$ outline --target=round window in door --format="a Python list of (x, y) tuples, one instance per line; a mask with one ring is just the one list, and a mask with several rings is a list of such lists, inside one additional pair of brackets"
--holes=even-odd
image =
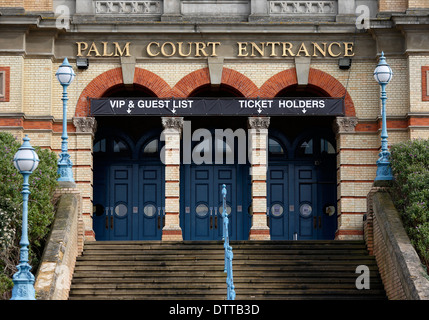
[(196, 208), (196, 212), (197, 216), (201, 217), (205, 217), (208, 214), (209, 210), (207, 205), (205, 204), (199, 204)]
[(113, 210), (115, 210), (115, 214), (119, 217), (124, 217), (127, 213), (128, 209), (127, 211), (127, 206), (121, 203), (117, 205), (116, 205), (115, 209)]
[(144, 214), (148, 217), (153, 217), (156, 213), (156, 207), (152, 204), (148, 204), (146, 205), (145, 205), (143, 210)]
[(282, 205), (278, 203), (274, 204), (273, 204), (271, 208), (271, 213), (273, 216), (278, 217), (282, 215), (284, 210)]
[[(228, 215), (230, 215), (232, 209), (230, 205), (228, 204), (226, 204), (226, 210)], [(223, 212), (223, 207), (222, 203), (219, 207), (219, 214), (222, 214)]]
[(299, 211), (300, 211), (300, 215), (304, 218), (309, 218), (307, 217), (311, 216), (312, 210), (311, 204), (305, 203), (301, 205)]

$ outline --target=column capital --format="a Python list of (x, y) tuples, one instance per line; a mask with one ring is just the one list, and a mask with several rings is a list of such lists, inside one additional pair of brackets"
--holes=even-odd
[(356, 117), (336, 117), (336, 118), (333, 125), (334, 132), (337, 134), (352, 132), (355, 132), (355, 128), (358, 122), (358, 118)]
[(97, 126), (97, 123), (94, 117), (73, 117), (72, 122), (73, 120), (73, 124), (76, 128), (76, 132), (81, 133), (90, 133), (94, 134), (96, 130)]
[(251, 129), (268, 129), (270, 122), (270, 117), (248, 117), (248, 127)]
[(180, 131), (183, 127), (183, 123), (184, 123), (183, 117), (162, 117), (162, 124), (165, 129), (176, 129)]

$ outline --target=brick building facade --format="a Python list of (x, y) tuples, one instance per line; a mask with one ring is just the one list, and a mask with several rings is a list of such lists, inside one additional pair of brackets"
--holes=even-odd
[[(3, 88), (0, 97), (0, 130), (10, 132), (20, 138), (27, 133), (33, 143), (60, 153), (62, 125), (61, 88), (54, 75), (66, 56), (76, 72), (76, 77), (68, 89), (69, 98), (67, 120), (74, 179), (83, 197), (82, 210), (86, 240), (95, 240), (96, 187), (103, 200), (110, 197), (110, 190), (97, 185), (96, 166), (119, 166), (125, 162), (108, 163), (95, 161), (95, 144), (104, 138), (98, 135), (112, 127), (112, 121), (91, 115), (91, 99), (118, 97), (123, 95), (182, 99), (197, 97), (272, 99), (276, 97), (317, 96), (343, 99), (345, 113), (341, 116), (320, 118), (289, 117), (241, 117), (241, 128), (259, 130), (258, 134), (264, 138), (252, 151), (253, 156), (264, 158), (269, 151), (268, 137), (277, 130), (292, 145), (303, 141), (294, 141), (317, 126), (335, 137), (331, 144), (335, 149), (335, 204), (335, 228), (327, 237), (338, 239), (363, 239), (363, 215), (366, 211), (366, 197), (373, 183), (380, 146), (381, 119), (380, 110), (380, 86), (374, 81), (373, 73), (382, 50), (395, 75), (387, 87), (387, 125), (390, 144), (410, 139), (429, 138), (429, 48), (428, 44), (429, 4), (424, 0), (378, 0), (298, 1), (230, 1), (226, 4), (210, 4), (200, 1), (194, 6), (186, 1), (175, 0), (153, 1), (2, 1), (0, 9), (0, 72)], [(192, 230), (185, 234), (187, 214), (193, 214), (198, 201), (187, 203), (187, 195), (195, 181), (184, 186), (187, 172), (181, 162), (183, 123), (187, 118), (158, 116), (129, 119), (119, 117), (115, 120), (123, 132), (128, 126), (147, 126), (156, 130), (165, 130), (165, 162), (158, 167), (162, 169), (162, 203), (153, 206), (164, 220), (159, 236), (163, 239), (193, 239)], [(251, 212), (249, 227), (243, 227), (242, 239), (269, 239), (275, 220), (270, 184), (270, 158), (259, 174), (253, 175), (248, 188), (231, 203), (237, 216)], [(318, 191), (318, 205), (311, 203), (314, 219), (310, 223), (314, 231), (326, 213), (323, 201), (324, 191)], [(297, 220), (299, 202), (293, 203), (301, 187), (282, 204), (282, 212)], [(288, 222), (282, 237), (291, 240), (302, 222)], [(138, 199), (127, 206), (127, 214), (141, 212), (145, 204)], [(109, 217), (108, 208), (117, 204), (103, 204), (102, 227)], [(135, 143), (147, 133), (140, 128), (131, 140)], [(77, 58), (87, 59), (87, 68), (77, 68)], [(129, 221), (126, 233), (140, 233)], [(352, 64), (345, 68), (338, 66), (342, 57)], [(213, 121), (221, 123), (223, 118), (219, 116)], [(296, 185), (284, 182), (292, 190)], [(287, 126), (295, 133), (288, 135)], [(239, 185), (243, 182), (237, 178), (234, 183)], [(288, 162), (292, 166), (298, 166), (298, 162)], [(323, 172), (319, 165), (314, 172)], [(247, 193), (251, 198), (244, 204)]]

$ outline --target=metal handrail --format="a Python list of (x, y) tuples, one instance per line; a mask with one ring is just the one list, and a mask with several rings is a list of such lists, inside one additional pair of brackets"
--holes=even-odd
[(229, 244), (229, 221), (228, 214), (226, 208), (226, 196), (227, 192), (225, 183), (222, 186), (223, 210), (222, 214), (223, 222), (223, 235), (224, 245), (225, 259), (224, 270), (227, 274), (226, 285), (227, 283), (227, 300), (235, 300), (236, 292), (235, 294), (235, 289), (233, 281), (233, 269), (232, 265), (233, 257), (232, 247)]

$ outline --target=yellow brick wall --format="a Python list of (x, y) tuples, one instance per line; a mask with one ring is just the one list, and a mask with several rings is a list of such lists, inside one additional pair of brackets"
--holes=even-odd
[(410, 9), (421, 8), (425, 8), (425, 9), (429, 8), (429, 2), (426, 0), (408, 0), (408, 6)]
[(24, 0), (0, 0), (0, 7), (24, 7)]
[(5, 67), (10, 66), (10, 84), (11, 88), (10, 93), (10, 98), (9, 102), (0, 102), (1, 112), (8, 113), (12, 113), (23, 112), (22, 105), (23, 107), (23, 86), (24, 76), (23, 78), (24, 70), (24, 60), (22, 56), (0, 56), (0, 66)]
[(429, 101), (422, 101), (422, 75), (421, 66), (429, 66), (429, 55), (409, 55), (408, 60), (408, 64), (409, 82), (410, 112), (428, 112), (429, 108)]
[(26, 11), (53, 11), (53, 0), (24, 0), (24, 7)]
[(410, 0), (379, 0), (379, 11), (382, 12), (405, 12), (408, 6), (408, 1)]
[[(337, 145), (338, 182), (338, 212), (345, 212), (338, 219), (340, 227), (345, 230), (362, 230), (362, 213), (366, 211), (366, 202), (364, 198), (371, 187), (370, 181), (374, 179), (376, 170), (374, 164), (378, 157), (378, 149), (380, 145), (380, 131), (376, 132), (357, 132), (339, 135)], [(9, 102), (1, 102), (2, 112), (24, 112), (29, 116), (53, 116), (57, 122), (62, 120), (62, 88), (54, 76), (61, 62), (57, 61), (52, 63), (50, 59), (1, 56), (0, 65), (11, 67), (11, 78), (12, 88)], [(350, 70), (339, 70), (336, 59), (312, 60), (311, 67), (330, 74), (347, 87), (353, 100), (358, 118), (375, 121), (380, 115), (379, 85), (374, 80), (372, 74), (376, 64), (376, 59), (354, 60)], [(393, 81), (387, 86), (388, 100), (388, 116), (405, 117), (408, 112), (422, 112), (427, 109), (429, 102), (421, 102), (421, 66), (427, 64), (428, 56), (410, 56), (406, 58), (387, 58), (394, 72)], [(69, 132), (69, 152), (74, 165), (73, 172), (79, 190), (83, 196), (82, 209), (84, 213), (85, 228), (88, 232), (92, 226), (92, 202), (92, 135)], [(68, 89), (68, 118), (70, 123), (74, 115), (77, 101), (83, 89), (97, 76), (109, 70), (120, 67), (119, 61), (101, 60), (92, 61), (88, 70), (79, 70), (73, 65), (77, 76)], [(244, 74), (259, 87), (271, 77), (281, 71), (295, 67), (292, 60), (267, 62), (259, 60), (252, 63), (227, 61), (224, 66)], [(153, 72), (162, 78), (172, 87), (182, 78), (193, 71), (207, 67), (206, 63), (200, 61), (168, 62), (137, 63), (137, 67)], [(34, 129), (25, 131), (30, 134), (33, 144), (48, 147), (59, 153), (61, 148), (61, 132)], [(429, 130), (421, 129), (389, 129), (389, 144), (406, 140), (410, 137), (429, 137)], [(361, 235), (348, 235), (347, 238), (361, 238)], [(172, 196), (178, 196), (172, 191), (166, 190)], [(15, 130), (15, 134), (21, 134), (19, 130)]]
[[(52, 114), (52, 77), (52, 64), (51, 59), (24, 59), (24, 84), (23, 91), (24, 95), (23, 100), (23, 111), (26, 115), (33, 116), (44, 116)], [(60, 100), (62, 96), (58, 96)]]

